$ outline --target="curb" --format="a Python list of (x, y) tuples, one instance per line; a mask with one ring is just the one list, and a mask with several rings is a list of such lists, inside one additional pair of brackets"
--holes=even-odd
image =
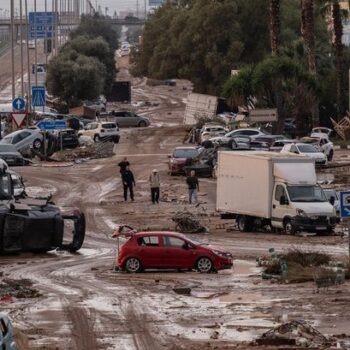
[(350, 149), (350, 145), (347, 145), (346, 148), (342, 148), (341, 146), (337, 145), (335, 145), (334, 148), (334, 150), (346, 149)]

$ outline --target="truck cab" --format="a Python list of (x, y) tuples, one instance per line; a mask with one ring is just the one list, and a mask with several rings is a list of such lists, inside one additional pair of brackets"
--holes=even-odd
[(317, 185), (291, 185), (281, 182), (276, 182), (274, 188), (272, 200), (272, 210), (271, 223), (273, 227), (284, 229), (287, 234), (292, 234), (297, 231), (312, 231), (330, 233), (336, 224), (336, 216), (333, 207), (329, 202), (321, 187)]

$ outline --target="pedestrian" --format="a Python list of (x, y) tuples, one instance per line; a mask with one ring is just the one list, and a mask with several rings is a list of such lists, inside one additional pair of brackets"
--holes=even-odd
[(128, 160), (127, 161), (127, 157), (122, 158), (124, 159), (117, 165), (120, 167), (120, 173), (122, 174), (130, 164)]
[(199, 184), (198, 179), (195, 175), (195, 171), (193, 169), (190, 173), (190, 176), (187, 177), (186, 182), (188, 186), (189, 194), (189, 203), (192, 204), (198, 204), (197, 193), (199, 190)]
[(136, 186), (136, 185), (133, 173), (132, 172), (129, 168), (129, 166), (126, 166), (125, 170), (122, 173), (122, 177), (124, 192), (124, 200), (127, 201), (127, 193), (129, 189), (131, 201), (133, 202), (134, 200), (134, 196), (133, 187)]
[(158, 203), (159, 203), (160, 185), (160, 178), (157, 169), (153, 169), (152, 172), (149, 177), (150, 186), (151, 192), (151, 196), (152, 202), (153, 204)]

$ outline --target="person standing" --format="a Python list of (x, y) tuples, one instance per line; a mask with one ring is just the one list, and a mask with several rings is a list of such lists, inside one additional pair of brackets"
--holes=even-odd
[(124, 157), (122, 161), (121, 162), (120, 161), (118, 165), (120, 168), (120, 173), (122, 174), (130, 164), (128, 160), (127, 161), (127, 157)]
[(133, 187), (136, 186), (136, 185), (133, 173), (132, 172), (129, 168), (129, 166), (126, 166), (126, 169), (121, 173), (122, 177), (124, 192), (124, 200), (127, 201), (127, 193), (129, 189), (131, 201), (133, 202), (134, 200), (134, 196)]
[(154, 203), (152, 204), (159, 203), (160, 187), (160, 178), (157, 169), (153, 169), (152, 173), (150, 175), (149, 179), (151, 191), (151, 195), (152, 203)]
[(197, 194), (199, 190), (199, 183), (198, 179), (195, 175), (195, 171), (193, 169), (190, 173), (190, 176), (187, 177), (186, 182), (188, 186), (189, 194), (189, 203), (192, 204), (198, 204)]

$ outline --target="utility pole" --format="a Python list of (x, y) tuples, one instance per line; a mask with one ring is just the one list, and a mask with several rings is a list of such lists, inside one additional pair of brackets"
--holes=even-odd
[[(31, 84), (30, 65), (29, 45), (29, 30), (28, 11), (27, 0), (23, 0), (25, 1), (25, 15), (27, 27), (26, 34), (26, 39), (27, 47), (26, 45), (27, 51), (27, 70), (28, 88), (28, 92), (27, 108), (28, 112), (31, 112)], [(28, 117), (27, 119), (27, 127), (28, 125)]]
[(136, 16), (138, 19), (139, 15), (139, 1), (137, 0), (136, 3)]
[(48, 21), (47, 4), (47, 0), (45, 0), (45, 36), (44, 40), (45, 58), (45, 62), (46, 66), (48, 62), (48, 42), (49, 44), (48, 35)]
[(21, 69), (21, 96), (23, 99), (24, 95), (24, 66), (23, 47), (23, 21), (22, 4), (22, 0), (20, 0), (20, 51)]
[(11, 50), (11, 61), (12, 81), (12, 100), (16, 99), (15, 98), (15, 73), (14, 54), (14, 0), (11, 0), (10, 15), (10, 30)]
[(35, 38), (34, 37), (35, 48), (35, 71), (34, 69), (35, 77), (35, 83), (36, 87), (38, 85), (37, 68), (37, 19), (36, 4), (36, 0), (34, 0), (34, 32)]

